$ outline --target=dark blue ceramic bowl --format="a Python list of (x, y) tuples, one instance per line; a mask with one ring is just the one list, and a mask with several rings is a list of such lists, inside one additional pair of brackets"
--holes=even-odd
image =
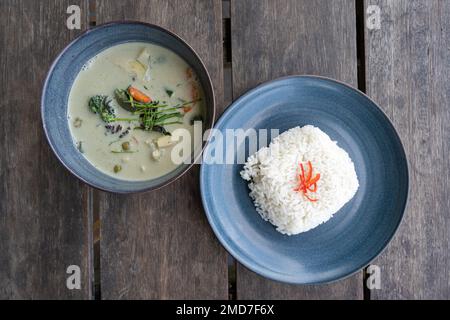
[[(204, 130), (211, 128), (213, 124), (215, 108), (215, 101), (212, 83), (208, 73), (200, 58), (188, 44), (175, 34), (158, 26), (136, 22), (115, 22), (99, 26), (83, 34), (68, 45), (56, 59), (51, 68), (44, 85), (41, 103), (41, 112), (44, 129), (49, 143), (54, 152), (63, 165), (79, 178), (94, 187), (107, 191), (121, 193), (126, 193), (146, 191), (161, 187), (176, 179), (188, 170), (191, 164), (182, 165), (168, 174), (156, 179), (145, 181), (126, 181), (117, 179), (100, 172), (87, 161), (77, 150), (73, 142), (67, 120), (67, 103), (71, 87), (82, 66), (90, 59), (102, 51), (112, 46), (123, 43), (136, 41), (153, 43), (166, 47), (181, 56), (195, 71), (205, 92), (206, 108), (203, 126)], [(197, 153), (193, 153), (191, 163), (200, 156), (201, 151), (197, 150)]]
[[(355, 164), (360, 186), (356, 196), (327, 222), (310, 231), (294, 236), (288, 236), (278, 233), (270, 223), (263, 220), (255, 210), (247, 184), (239, 175), (242, 165), (202, 165), (200, 181), (203, 204), (209, 221), (216, 235), (224, 246), (237, 260), (250, 269), (266, 277), (280, 281), (297, 284), (314, 284), (330, 282), (353, 274), (368, 264), (385, 248), (397, 229), (402, 218), (408, 195), (408, 174), (407, 161), (402, 144), (394, 128), (386, 116), (375, 103), (362, 93), (346, 85), (330, 79), (311, 76), (292, 76), (265, 83), (242, 96), (229, 107), (217, 123), (216, 128), (222, 131), (235, 128), (278, 129), (282, 132), (293, 127), (311, 124), (320, 128), (349, 153)], [(248, 145), (244, 143), (237, 146), (237, 150), (244, 148), (248, 155)]]

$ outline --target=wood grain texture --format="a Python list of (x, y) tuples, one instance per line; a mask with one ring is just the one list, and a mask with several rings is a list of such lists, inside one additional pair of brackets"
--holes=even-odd
[[(70, 298), (83, 299), (91, 297), (91, 261), (90, 218), (87, 202), (89, 189), (72, 176), (59, 163), (47, 144), (40, 119), (40, 97), (44, 79), (52, 61), (63, 47), (81, 31), (69, 31), (66, 27), (66, 10), (69, 4), (79, 4), (82, 11), (82, 28), (87, 28), (86, 11), (86, 1), (32, 0), (0, 1), (0, 85), (1, 91), (0, 144), (2, 148), (0, 161), (0, 299), (65, 299)], [(66, 268), (73, 264), (81, 267), (81, 290), (69, 290), (66, 286)]]
[[(287, 0), (277, 1), (267, 0), (257, 1), (241, 0), (231, 2), (233, 93), (234, 98), (262, 82), (282, 76), (296, 74), (312, 74), (332, 77), (356, 86), (357, 80), (355, 0), (328, 1), (324, 0), (313, 1), (307, 0)], [(330, 285), (312, 286), (292, 286), (270, 281), (259, 276), (239, 264), (237, 270), (237, 299), (361, 299), (363, 294), (362, 273)]]
[[(198, 178), (198, 165), (178, 180), (161, 190), (140, 195), (122, 196), (99, 193), (101, 224), (101, 282), (102, 298), (152, 298), (227, 299), (227, 276), (226, 253), (214, 236), (208, 224), (201, 205)], [(97, 18), (99, 23), (120, 19), (137, 20), (158, 24), (177, 33), (191, 44), (206, 64), (213, 81), (219, 110), (222, 110), (223, 90), (221, 1), (216, 0), (138, 1), (117, 1), (97, 0)]]
[(369, 0), (364, 5), (378, 5), (381, 10), (381, 30), (365, 30), (366, 46), (366, 84), (368, 93), (385, 111), (396, 127), (403, 141), (409, 161), (410, 179), (410, 194), (408, 207), (399, 230), (385, 253), (374, 262), (381, 267), (381, 290), (373, 290), (370, 296), (374, 299), (450, 299), (450, 170), (450, 83), (448, 79), (450, 72), (450, 0), (399, 0), (393, 1)]

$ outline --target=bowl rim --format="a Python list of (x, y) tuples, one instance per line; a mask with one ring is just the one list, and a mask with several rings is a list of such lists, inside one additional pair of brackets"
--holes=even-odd
[(392, 122), (382, 108), (371, 98), (367, 94), (356, 88), (344, 82), (325, 76), (301, 74), (283, 76), (267, 81), (261, 83), (254, 87), (247, 90), (235, 100), (231, 102), (216, 122), (216, 128), (218, 128), (229, 114), (233, 112), (236, 107), (241, 101), (260, 89), (275, 83), (291, 79), (312, 79), (331, 82), (344, 87), (366, 98), (379, 113), (390, 128), (394, 134), (394, 138), (398, 141), (401, 148), (399, 157), (403, 158), (406, 168), (406, 196), (401, 206), (401, 215), (393, 230), (380, 249), (370, 256), (367, 262), (362, 263), (351, 270), (340, 276), (318, 281), (303, 281), (298, 278), (292, 279), (292, 277), (286, 274), (274, 272), (253, 260), (248, 259), (242, 256), (238, 250), (234, 250), (222, 236), (218, 226), (213, 221), (213, 210), (206, 199), (205, 195), (206, 183), (204, 176), (207, 164), (203, 163), (201, 165), (199, 178), (202, 203), (208, 221), (214, 233), (219, 241), (229, 254), (230, 254), (240, 263), (250, 270), (264, 277), (277, 282), (296, 285), (325, 285), (334, 283), (349, 278), (364, 269), (380, 256), (387, 248), (389, 244), (396, 234), (404, 219), (405, 213), (410, 200), (410, 164), (402, 141)]
[[(214, 127), (216, 115), (216, 97), (213, 82), (204, 62), (192, 46), (183, 38), (173, 31), (169, 29), (156, 24), (146, 22), (131, 20), (116, 20), (97, 25), (82, 32), (65, 46), (54, 59), (45, 78), (43, 87), (41, 92), (40, 107), (40, 112), (41, 120), (47, 143), (50, 147), (52, 151), (59, 161), (68, 171), (78, 179), (90, 186), (98, 190), (118, 194), (135, 194), (148, 192), (160, 189), (179, 179), (197, 163), (203, 152), (208, 144), (211, 137), (211, 130), (207, 130)], [(161, 31), (168, 34), (184, 45), (187, 49), (191, 51), (198, 61), (206, 76), (207, 82), (211, 89), (212, 97), (212, 105), (208, 107), (211, 113), (211, 119), (206, 123), (210, 124), (203, 129), (202, 138), (202, 147), (198, 154), (191, 156), (191, 163), (187, 165), (179, 174), (154, 186), (148, 187), (133, 191), (129, 190), (114, 190), (98, 186), (94, 182), (84, 178), (73, 169), (65, 163), (51, 142), (44, 113), (46, 92), (51, 77), (62, 56), (76, 43), (84, 38), (91, 33), (106, 28), (111, 27), (116, 25), (140, 25)], [(203, 138), (206, 131), (207, 133), (206, 139)], [(120, 181), (123, 179), (116, 179)]]

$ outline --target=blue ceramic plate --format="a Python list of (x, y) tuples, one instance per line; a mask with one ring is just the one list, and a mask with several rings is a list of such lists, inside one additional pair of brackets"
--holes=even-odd
[[(204, 90), (206, 107), (203, 126), (204, 131), (213, 125), (215, 105), (213, 87), (208, 73), (204, 65), (198, 56), (190, 46), (175, 34), (158, 26), (144, 23), (123, 21), (110, 23), (99, 26), (86, 32), (69, 44), (56, 59), (49, 72), (43, 90), (41, 104), (41, 112), (44, 129), (49, 143), (53, 151), (66, 168), (83, 181), (97, 188), (111, 192), (122, 193), (138, 192), (152, 190), (164, 186), (179, 177), (189, 169), (192, 164), (185, 164), (180, 166), (173, 171), (159, 178), (145, 181), (127, 181), (118, 179), (101, 172), (88, 162), (77, 150), (73, 142), (67, 120), (67, 103), (70, 91), (74, 80), (84, 64), (94, 56), (112, 46), (128, 42), (149, 42), (165, 47), (181, 56), (195, 71)], [(192, 155), (192, 159), (198, 158), (202, 150), (196, 150)]]
[[(330, 79), (311, 76), (292, 76), (266, 83), (248, 92), (232, 104), (221, 117), (216, 126), (220, 130), (241, 128), (270, 129), (280, 129), (280, 133), (290, 128), (310, 124), (319, 127), (349, 153), (355, 164), (360, 186), (356, 196), (327, 222), (310, 231), (294, 236), (286, 236), (276, 231), (274, 227), (259, 216), (248, 193), (247, 183), (238, 175), (243, 164), (219, 165), (202, 164), (200, 181), (203, 204), (209, 221), (216, 235), (223, 245), (237, 260), (250, 269), (266, 277), (280, 281), (297, 284), (314, 284), (331, 282), (353, 274), (368, 264), (385, 248), (397, 229), (402, 218), (408, 196), (408, 172), (406, 156), (400, 140), (393, 126), (377, 105), (362, 93), (346, 85)], [(248, 143), (241, 143), (235, 150), (244, 148), (248, 156)]]

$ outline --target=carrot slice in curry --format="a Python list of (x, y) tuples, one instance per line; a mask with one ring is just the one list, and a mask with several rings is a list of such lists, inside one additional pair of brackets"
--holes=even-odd
[(133, 98), (135, 100), (139, 102), (145, 103), (149, 103), (153, 100), (151, 98), (139, 90), (131, 86), (128, 87), (128, 92)]

